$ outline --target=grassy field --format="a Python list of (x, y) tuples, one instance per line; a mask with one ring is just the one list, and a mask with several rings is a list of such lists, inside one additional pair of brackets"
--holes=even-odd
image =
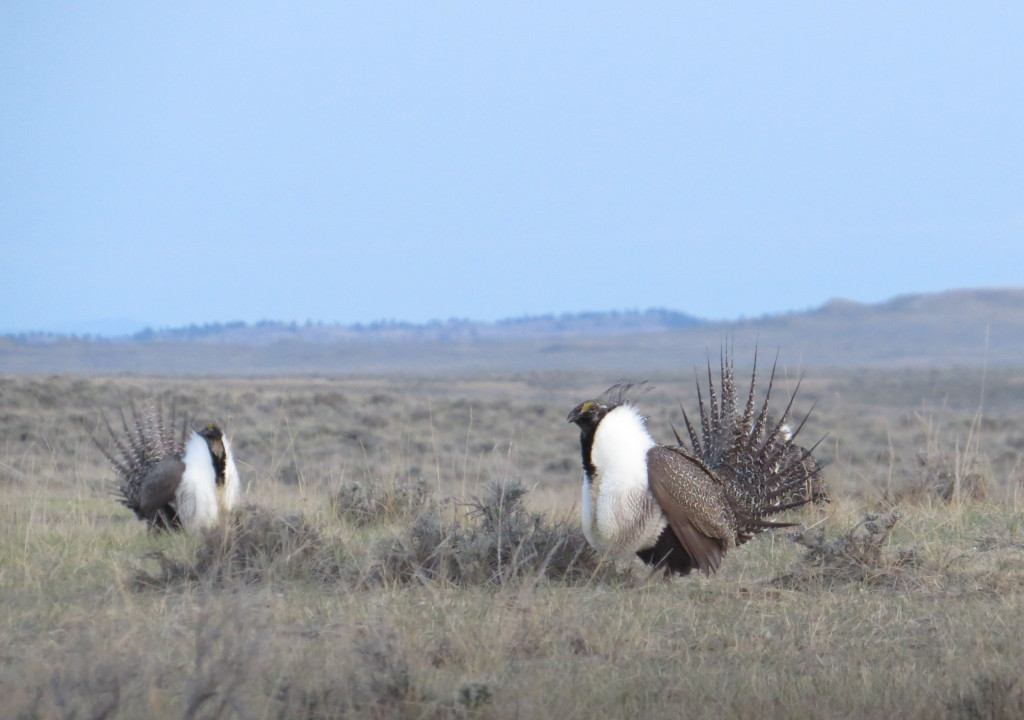
[[(574, 522), (580, 470), (577, 434), (564, 420), (569, 409), (620, 378), (562, 372), (462, 376), (229, 379), (0, 377), (0, 663), (3, 716), (18, 718), (682, 718), (1015, 718), (1024, 716), (1024, 493), (1024, 369), (806, 372), (796, 409), (814, 408), (806, 439), (826, 436), (819, 449), (834, 500), (793, 517), (810, 529), (762, 537), (729, 554), (718, 576), (654, 580), (639, 562), (614, 565), (588, 551)], [(101, 435), (101, 413), (154, 399), (228, 428), (246, 488), (246, 506), (230, 522), (199, 537), (151, 534), (109, 496), (113, 475), (90, 436)], [(657, 440), (668, 441), (684, 407), (695, 408), (692, 371), (655, 377), (640, 400)], [(784, 372), (778, 391), (793, 388)]]

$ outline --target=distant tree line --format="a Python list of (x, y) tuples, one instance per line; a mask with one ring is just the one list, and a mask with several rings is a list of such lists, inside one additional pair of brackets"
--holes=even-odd
[(291, 336), (316, 340), (351, 337), (420, 337), (447, 340), (460, 338), (469, 339), (513, 333), (518, 335), (541, 334), (597, 330), (673, 329), (700, 325), (703, 321), (685, 313), (666, 309), (657, 308), (641, 311), (637, 310), (548, 314), (504, 319), (493, 322), (483, 322), (460, 318), (417, 323), (393, 320), (385, 320), (347, 325), (308, 320), (304, 323), (277, 321), (264, 319), (251, 324), (244, 321), (214, 322), (171, 328), (148, 327), (127, 336), (112, 337), (89, 334), (80, 335), (45, 332), (21, 333), (6, 336), (17, 342), (25, 344), (47, 344), (70, 340), (97, 342), (134, 342), (138, 343), (181, 342), (226, 339), (244, 341), (248, 340), (273, 339), (277, 336)]

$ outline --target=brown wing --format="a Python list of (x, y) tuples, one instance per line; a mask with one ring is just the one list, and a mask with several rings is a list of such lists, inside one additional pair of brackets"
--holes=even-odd
[(679, 449), (656, 446), (648, 451), (648, 479), (650, 490), (664, 513), (673, 532), (699, 569), (706, 574), (717, 569), (735, 533), (732, 514), (720, 484), (704, 464)]
[(139, 509), (146, 517), (150, 517), (175, 499), (175, 493), (180, 483), (185, 467), (184, 463), (178, 458), (174, 456), (169, 456), (161, 460), (152, 467), (141, 482), (139, 493)]

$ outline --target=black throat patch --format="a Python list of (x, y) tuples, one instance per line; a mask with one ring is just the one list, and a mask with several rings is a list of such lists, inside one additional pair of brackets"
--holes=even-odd
[(596, 401), (582, 404), (570, 414), (570, 418), (580, 429), (580, 437), (582, 464), (587, 477), (592, 479), (597, 475), (597, 470), (592, 460), (592, 451), (597, 429), (601, 421), (615, 406), (609, 406)]
[(216, 472), (216, 483), (219, 487), (225, 484), (226, 452), (222, 431), (216, 426), (211, 424), (207, 426), (198, 433), (206, 440), (210, 452), (212, 461)]
[(592, 450), (595, 438), (597, 426), (596, 424), (580, 425), (580, 435), (582, 462), (583, 467), (587, 477), (593, 479), (597, 471), (592, 461)]

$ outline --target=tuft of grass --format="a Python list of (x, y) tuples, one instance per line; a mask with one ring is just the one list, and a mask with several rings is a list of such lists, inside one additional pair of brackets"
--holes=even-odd
[(599, 557), (587, 543), (576, 523), (550, 519), (546, 514), (529, 511), (522, 502), (528, 491), (519, 479), (491, 481), (486, 487), (484, 496), (467, 503), (463, 514), (447, 520), (441, 512), (422, 512), (394, 537), (380, 542), (375, 553), (378, 561), (371, 571), (372, 578), (384, 582), (436, 581), (460, 585), (502, 585), (543, 578), (570, 582), (617, 577), (614, 568)]
[(793, 533), (791, 539), (808, 550), (789, 572), (772, 580), (773, 585), (790, 589), (807, 589), (811, 587), (831, 587), (842, 584), (853, 583), (893, 587), (912, 581), (905, 573), (906, 568), (920, 563), (919, 554), (912, 549), (901, 549), (895, 553), (886, 552), (891, 533), (901, 516), (900, 510), (895, 508), (885, 515), (870, 513), (848, 530), (828, 540), (823, 526), (816, 532), (804, 531)]
[(1004, 672), (997, 674), (983, 674), (975, 677), (968, 689), (959, 693), (946, 704), (951, 720), (1015, 720), (1024, 717), (1024, 689), (1021, 685), (1019, 675)]
[(84, 718), (99, 720), (117, 717), (125, 700), (138, 680), (138, 671), (126, 664), (99, 658), (89, 662), (83, 657), (79, 656), (56, 667), (42, 667), (32, 668), (33, 672), (47, 679), (46, 683), (35, 681), (29, 682), (26, 687), (15, 688), (5, 701), (8, 705), (7, 713), (16, 708), (21, 710), (14, 717), (27, 720), (37, 718), (61, 718), (69, 720)]
[(175, 559), (162, 550), (146, 556), (159, 562), (160, 570), (156, 575), (143, 571), (136, 572), (133, 584), (139, 588), (167, 588), (183, 584), (201, 584), (224, 585), (239, 583), (252, 584), (273, 579), (333, 582), (352, 579), (356, 575), (354, 567), (349, 565), (341, 548), (326, 540), (316, 526), (300, 515), (280, 516), (260, 506), (249, 504), (232, 514), (226, 523), (202, 531), (198, 545), (186, 559)]
[[(348, 641), (345, 660), (324, 673), (302, 672), (279, 679), (274, 693), (279, 719), (327, 720), (340, 717), (397, 718), (437, 718), (466, 717), (459, 705), (460, 694), (449, 700), (422, 682), (424, 669), (410, 651), (410, 646), (391, 625), (359, 628)], [(482, 699), (476, 707), (487, 703)]]
[(929, 502), (936, 499), (945, 503), (958, 504), (988, 499), (994, 492), (991, 463), (981, 449), (980, 418), (976, 415), (964, 436), (959, 433), (951, 440), (945, 438), (932, 418), (915, 414), (916, 421), (922, 428), (921, 443), (912, 451), (906, 451), (897, 459), (892, 460), (899, 466), (893, 471), (898, 480), (893, 487), (888, 488), (885, 495), (890, 502), (903, 504)]
[(345, 484), (330, 497), (331, 509), (338, 518), (357, 527), (364, 527), (409, 519), (432, 507), (434, 497), (424, 477), (404, 477), (387, 482), (362, 483), (354, 482)]
[(473, 680), (463, 683), (456, 691), (456, 703), (467, 712), (477, 711), (493, 703), (496, 688), (494, 683), (486, 681)]

